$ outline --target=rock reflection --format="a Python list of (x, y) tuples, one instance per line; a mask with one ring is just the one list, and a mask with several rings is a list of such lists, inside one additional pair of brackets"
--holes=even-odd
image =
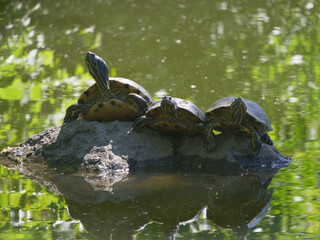
[[(104, 191), (97, 192), (93, 186), (92, 191), (80, 192), (78, 196), (74, 194), (66, 200), (72, 217), (80, 220), (87, 231), (100, 239), (130, 239), (133, 235), (143, 231), (148, 223), (155, 222), (162, 224), (162, 230), (167, 239), (174, 239), (179, 230), (179, 226), (196, 221), (205, 210), (207, 218), (213, 222), (212, 227), (230, 229), (241, 239), (245, 239), (249, 233), (249, 229), (258, 224), (268, 211), (272, 196), (272, 190), (267, 189), (275, 172), (259, 173), (225, 175), (181, 174), (159, 175), (135, 175), (127, 176), (121, 181), (116, 181), (106, 189), (112, 190), (106, 200), (95, 204), (86, 201), (85, 195), (94, 196), (99, 199), (105, 199), (106, 195)], [(64, 186), (73, 182), (68, 179)]]

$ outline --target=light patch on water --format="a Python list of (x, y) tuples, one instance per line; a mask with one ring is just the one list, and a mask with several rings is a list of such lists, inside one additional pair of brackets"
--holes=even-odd
[(168, 93), (165, 89), (162, 89), (158, 90), (155, 94), (156, 97), (158, 98), (162, 98), (162, 97), (167, 95)]
[(36, 61), (36, 56), (38, 52), (38, 49), (34, 49), (30, 51), (27, 58), (26, 65), (35, 65)]
[(30, 30), (29, 34), (28, 32), (28, 37), (31, 38), (34, 36), (35, 32), (34, 30)]
[(299, 202), (303, 201), (303, 198), (300, 196), (296, 196), (292, 199), (296, 202)]
[(303, 56), (301, 55), (295, 55), (291, 57), (290, 64), (294, 65), (295, 64), (302, 64), (304, 63), (303, 58)]
[(262, 232), (264, 230), (261, 228), (257, 228), (252, 231), (254, 232)]
[(308, 2), (305, 6), (306, 9), (312, 9), (314, 6), (315, 5), (311, 2)]
[(318, 87), (313, 83), (315, 82), (309, 82), (307, 83), (308, 87), (315, 89), (316, 90), (317, 90), (320, 88)]
[(41, 35), (41, 34), (37, 36), (37, 48), (45, 48), (44, 39), (44, 35)]
[(18, 3), (16, 6), (16, 9), (20, 10), (22, 7), (22, 3)]
[(12, 24), (8, 24), (8, 26), (7, 24), (5, 28), (8, 30), (13, 28), (15, 26)]
[(84, 29), (83, 30), (84, 33), (94, 33), (95, 27), (94, 25), (93, 25), (89, 27)]
[(26, 17), (22, 19), (22, 24), (25, 28), (26, 27), (30, 24), (31, 20), (31, 18), (30, 17)]
[(14, 55), (10, 55), (5, 62), (6, 64), (10, 64), (13, 60), (14, 59)]
[(275, 27), (273, 31), (272, 32), (273, 35), (279, 35), (281, 32), (279, 27)]
[(298, 98), (294, 97), (290, 97), (289, 100), (289, 102), (294, 103), (298, 102)]
[(258, 9), (258, 15), (257, 13), (256, 18), (258, 21), (267, 22), (265, 23), (269, 22), (269, 16), (267, 14), (265, 9)]
[(187, 16), (185, 15), (181, 15), (180, 18), (184, 20), (188, 19), (187, 18)]
[(225, 2), (221, 2), (220, 5), (220, 9), (223, 10), (227, 10), (227, 3)]
[(318, 139), (317, 132), (317, 128), (311, 127), (310, 130), (310, 140), (313, 141)]
[(292, 93), (295, 89), (296, 88), (292, 85), (291, 85), (289, 86), (288, 87), (288, 91), (291, 95)]
[(217, 31), (218, 35), (223, 35), (224, 33), (224, 25), (222, 21), (220, 21), (219, 23), (218, 21)]

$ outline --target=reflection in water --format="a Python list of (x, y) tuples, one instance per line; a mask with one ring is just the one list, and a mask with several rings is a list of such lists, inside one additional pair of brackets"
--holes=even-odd
[[(249, 233), (249, 229), (257, 225), (267, 212), (269, 208), (273, 191), (267, 189), (275, 172), (267, 173), (255, 173), (223, 176), (217, 175), (186, 175), (182, 174), (164, 175), (136, 175), (128, 176), (124, 179), (113, 184), (107, 188), (112, 190), (110, 195), (106, 198), (106, 192), (87, 188), (87, 192), (78, 192), (78, 196), (72, 193), (72, 197), (67, 198), (67, 203), (72, 217), (80, 220), (87, 231), (101, 239), (130, 239), (132, 235), (142, 232), (149, 223), (154, 222), (162, 224), (162, 230), (167, 238), (174, 239), (179, 230), (179, 226), (197, 220), (201, 214), (206, 212), (207, 218), (219, 228), (230, 229), (243, 240)], [(68, 177), (68, 181), (63, 181), (58, 184), (59, 192), (73, 187), (65, 185), (72, 185), (76, 182)], [(87, 196), (95, 196), (96, 203), (89, 202)], [(69, 191), (67, 195), (71, 196)]]
[(247, 176), (244, 177), (234, 176), (227, 177), (227, 181), (223, 179), (223, 182), (216, 183), (219, 187), (214, 195), (210, 195), (208, 206), (208, 210), (207, 217), (220, 227), (232, 229), (234, 233), (241, 238), (245, 238), (249, 233), (249, 229), (257, 225), (266, 214), (269, 208), (273, 191), (271, 190), (267, 190), (273, 176), (270, 176), (270, 178), (263, 181), (259, 178), (259, 174), (255, 175)]

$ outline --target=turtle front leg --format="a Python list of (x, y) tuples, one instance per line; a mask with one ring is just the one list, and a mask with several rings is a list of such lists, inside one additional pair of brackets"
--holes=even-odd
[(249, 151), (249, 155), (252, 157), (259, 154), (261, 147), (261, 139), (259, 133), (254, 129), (250, 129), (251, 133), (252, 131), (251, 138), (251, 143)]
[(265, 134), (261, 136), (261, 140), (262, 142), (272, 146), (273, 144), (273, 142), (268, 134), (269, 133), (265, 133)]
[(137, 109), (139, 116), (141, 116), (145, 114), (148, 109), (148, 102), (141, 96), (135, 93), (129, 93), (127, 97), (127, 101), (128, 101)]
[(78, 118), (79, 118), (79, 114), (82, 113), (86, 112), (88, 110), (88, 106), (86, 104), (76, 103), (71, 105), (67, 108), (65, 117), (64, 118), (63, 124), (65, 124), (74, 121)]
[(209, 122), (204, 128), (204, 135), (203, 133), (205, 144), (206, 150), (209, 152), (214, 150), (215, 148), (215, 139), (216, 137), (214, 133), (213, 134), (214, 122)]
[(152, 118), (144, 116), (140, 116), (142, 117), (137, 118), (134, 123), (132, 129), (137, 132), (140, 132), (143, 127), (148, 125), (153, 122)]

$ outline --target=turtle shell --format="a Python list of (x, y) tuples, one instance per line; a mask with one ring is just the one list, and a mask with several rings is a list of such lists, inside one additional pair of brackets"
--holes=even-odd
[(93, 104), (90, 109), (90, 110), (85, 113), (81, 113), (79, 116), (80, 118), (88, 120), (101, 121), (112, 121), (116, 120), (123, 121), (132, 121), (139, 117), (139, 111), (126, 101), (127, 96), (131, 93), (135, 93), (141, 96), (147, 101), (148, 105), (154, 101), (151, 96), (143, 87), (131, 80), (123, 78), (109, 78), (110, 88), (112, 92), (116, 97), (115, 99), (105, 100), (99, 100), (100, 95), (99, 90), (96, 84), (94, 84), (87, 89), (78, 99), (78, 103), (90, 104), (92, 102)]
[(181, 135), (179, 134), (188, 135), (192, 135), (200, 132), (200, 128), (196, 127), (195, 128), (195, 124), (205, 124), (205, 115), (196, 105), (189, 101), (184, 99), (176, 98), (171, 98), (176, 102), (178, 109), (178, 121), (169, 121), (167, 117), (161, 110), (161, 100), (154, 102), (149, 108), (146, 114), (147, 117), (150, 117), (155, 120), (155, 121), (148, 126), (152, 128), (160, 131), (170, 135)]
[[(247, 124), (254, 124), (261, 135), (274, 129), (271, 126), (270, 121), (267, 115), (263, 109), (256, 103), (250, 100), (242, 99), (246, 104), (247, 108), (245, 119)], [(206, 118), (206, 122), (212, 121), (213, 119), (218, 120), (217, 127), (221, 129), (229, 126), (221, 126), (220, 121), (227, 116), (225, 116), (230, 109), (232, 102), (238, 97), (224, 97), (213, 103), (209, 109), (205, 112)], [(222, 130), (218, 129), (216, 130)]]

